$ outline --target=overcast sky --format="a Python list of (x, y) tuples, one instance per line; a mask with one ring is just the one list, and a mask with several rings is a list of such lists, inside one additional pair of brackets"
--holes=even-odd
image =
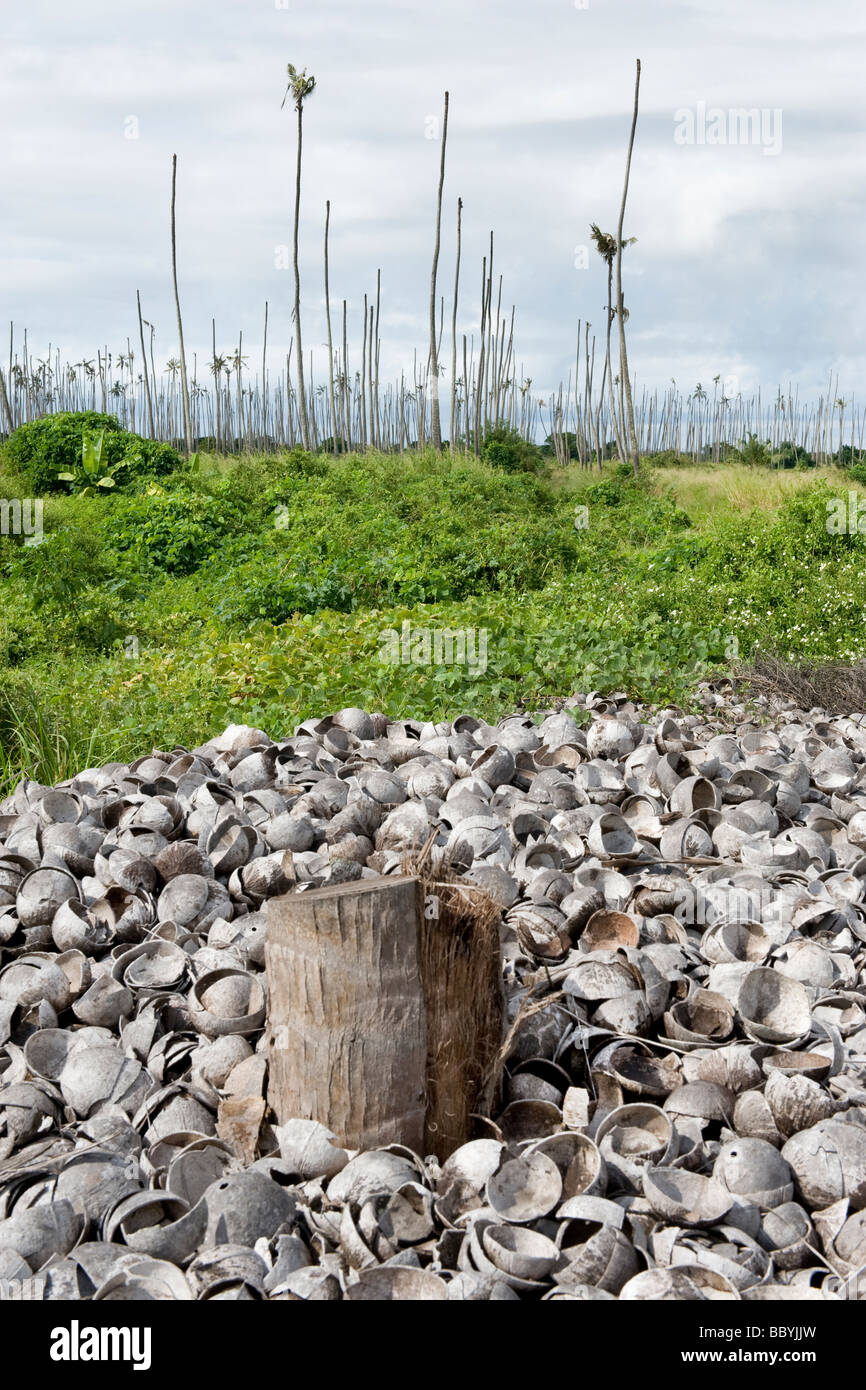
[[(290, 337), (291, 271), (277, 268), (277, 248), (290, 241), (295, 149), (295, 113), (281, 109), (288, 61), (315, 74), (318, 88), (306, 107), (301, 235), (305, 346), (319, 353), (324, 334), (321, 252), (325, 201), (330, 197), (332, 300), (348, 299), (357, 359), (362, 304), (382, 267), (382, 374), (410, 370), (415, 345), (424, 353), (439, 146), (430, 136), (446, 87), (451, 95), (440, 286), (451, 306), (457, 196), (464, 201), (464, 266), (458, 331), (477, 334), (481, 259), (492, 227), (505, 307), (516, 303), (517, 359), (542, 392), (569, 372), (580, 317), (603, 332), (605, 273), (596, 253), (581, 267), (591, 221), (615, 231), (631, 111), (635, 57), (643, 60), (641, 107), (625, 233), (639, 239), (624, 255), (632, 366), (640, 382), (653, 386), (735, 376), (741, 389), (793, 382), (809, 397), (837, 372), (842, 393), (857, 394), (866, 359), (862, 297), (866, 215), (866, 5), (854, 0), (577, 0), (285, 0), (30, 0), (4, 13), (0, 98), (3, 203), (0, 320), (14, 320), (38, 356), (53, 342), (73, 361), (106, 343), (115, 353), (137, 334), (135, 291), (157, 329), (157, 357), (163, 363), (176, 349), (169, 257), (170, 156), (177, 152), (180, 287), (188, 352), (209, 350), (211, 315), (224, 351), (243, 333), (253, 366), (260, 348), (265, 299), (270, 304), (271, 367), (276, 369)], [(765, 111), (759, 143), (732, 143), (727, 113), (741, 107)]]

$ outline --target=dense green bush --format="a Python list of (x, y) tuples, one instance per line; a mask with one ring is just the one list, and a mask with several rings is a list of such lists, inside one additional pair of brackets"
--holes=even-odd
[(111, 511), (108, 540), (114, 550), (131, 558), (138, 564), (174, 575), (189, 574), (218, 553), (223, 539), (235, 526), (239, 519), (225, 504), (214, 498), (193, 493), (175, 492), (118, 499)]
[(544, 456), (540, 448), (523, 439), (519, 432), (502, 422), (488, 429), (481, 451), (481, 457), (489, 465), (511, 472), (540, 472), (544, 464)]
[(103, 461), (120, 485), (137, 480), (164, 476), (181, 467), (180, 456), (169, 445), (143, 438), (123, 429), (114, 416), (93, 411), (63, 412), (23, 424), (5, 442), (2, 452), (3, 465), (28, 481), (37, 493), (64, 490), (68, 486), (57, 478), (63, 472), (75, 472), (81, 459), (83, 434), (104, 430)]
[(749, 466), (760, 467), (770, 467), (772, 460), (768, 441), (762, 442), (755, 433), (751, 431), (745, 439), (741, 441), (739, 449), (733, 452), (739, 461)]
[(772, 466), (784, 469), (797, 468), (801, 469), (812, 468), (816, 467), (816, 460), (804, 447), (798, 446), (787, 440), (781, 442), (778, 449), (772, 456)]
[(693, 459), (685, 455), (679, 454), (673, 450), (666, 450), (645, 456), (645, 461), (652, 464), (656, 468), (694, 468), (695, 464)]
[(630, 464), (620, 464), (609, 476), (585, 488), (581, 496), (589, 508), (591, 532), (595, 516), (596, 532), (602, 526), (602, 535), (595, 534), (598, 541), (606, 534), (614, 541), (633, 543), (638, 536), (646, 542), (689, 526), (691, 518), (667, 493), (655, 490), (649, 473), (644, 471), (635, 476)]
[[(561, 444), (567, 458), (575, 460), (580, 458), (577, 435), (568, 431), (563, 431), (561, 435)], [(554, 459), (556, 455), (556, 446), (554, 437), (551, 433), (545, 439), (540, 451), (546, 459)]]
[(14, 547), (3, 566), (5, 598), (14, 605), (14, 620), (0, 627), (6, 665), (15, 666), (41, 652), (106, 651), (122, 633), (123, 593), (129, 581), (113, 572), (111, 559), (97, 526), (60, 525), (48, 531), (41, 543), (32, 547)]

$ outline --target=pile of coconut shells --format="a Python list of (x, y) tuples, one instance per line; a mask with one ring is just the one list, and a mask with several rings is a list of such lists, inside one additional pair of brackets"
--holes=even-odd
[[(866, 720), (743, 700), (733, 687), (706, 685), (701, 715), (640, 709), (623, 697), (575, 696), (551, 713), (506, 718), (494, 727), (468, 715), (436, 726), (347, 709), (274, 742), (256, 728), (233, 726), (207, 744), (85, 770), (56, 788), (25, 781), (0, 806), (0, 1277), (7, 1292), (36, 1279), (45, 1299), (356, 1300), (852, 1299), (861, 1295), (866, 1239)], [(267, 1108), (265, 933), (268, 899), (322, 885), (397, 872), (434, 835), (432, 853), (499, 904), (508, 1030), (497, 1107), (451, 1155), (425, 1156), (395, 1145), (359, 1154), (311, 1119), (278, 1124)]]

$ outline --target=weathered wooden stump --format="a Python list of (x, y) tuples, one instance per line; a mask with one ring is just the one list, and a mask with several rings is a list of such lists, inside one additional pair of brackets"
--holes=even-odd
[(502, 1004), (497, 912), (449, 882), (441, 882), (431, 900), (429, 884), (414, 876), (388, 876), (293, 894), (269, 903), (266, 954), (268, 980), (270, 1060), (268, 1100), (280, 1123), (295, 1117), (314, 1119), (328, 1126), (345, 1146), (364, 1149), (399, 1142), (421, 1153), (437, 1152), (441, 1158), (469, 1136), (471, 1112), (483, 1104), (482, 1090), (501, 1039)]

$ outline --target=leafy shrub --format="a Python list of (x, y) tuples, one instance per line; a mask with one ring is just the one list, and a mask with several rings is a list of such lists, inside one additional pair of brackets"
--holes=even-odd
[(218, 552), (222, 540), (236, 522), (229, 510), (215, 498), (193, 494), (171, 493), (123, 499), (112, 511), (110, 527), (111, 543), (116, 551), (128, 555), (137, 563), (176, 575), (189, 574)]
[(63, 489), (59, 474), (80, 472), (84, 436), (105, 431), (101, 460), (104, 470), (117, 477), (120, 483), (166, 475), (181, 467), (181, 458), (169, 445), (146, 439), (123, 429), (114, 416), (93, 411), (63, 412), (21, 425), (4, 444), (2, 457), (5, 464), (29, 482), (38, 493)]
[(745, 440), (741, 441), (739, 449), (734, 452), (741, 462), (749, 466), (760, 467), (769, 467), (772, 461), (768, 445), (760, 441), (755, 433), (751, 432)]
[(47, 534), (38, 546), (17, 548), (4, 567), (16, 595), (16, 622), (5, 638), (7, 660), (13, 665), (37, 651), (66, 650), (76, 646), (89, 651), (104, 651), (119, 637), (120, 593), (127, 580), (112, 573), (109, 556), (96, 527), (62, 525)]
[(584, 499), (589, 506), (620, 507), (627, 498), (620, 480), (612, 476), (587, 488), (583, 494)]
[(612, 507), (627, 504), (631, 506), (642, 503), (652, 502), (654, 498), (649, 489), (649, 482), (646, 474), (635, 475), (631, 465), (627, 463), (618, 463), (607, 477), (585, 489), (583, 496), (588, 503)]
[(812, 468), (816, 467), (816, 460), (804, 447), (800, 447), (787, 440), (781, 442), (778, 450), (772, 455), (771, 462), (774, 467), (785, 469), (797, 468), (801, 469)]
[(214, 610), (218, 618), (236, 623), (264, 620), (274, 624), (285, 622), (296, 614), (311, 614), (323, 610), (347, 613), (356, 606), (354, 576), (334, 563), (317, 567), (301, 562), (292, 569), (265, 564), (260, 561), (236, 572), (236, 581), (216, 602)]
[[(579, 453), (577, 437), (574, 433), (567, 431), (562, 431), (561, 435), (562, 445), (567, 458), (574, 460), (579, 459)], [(539, 451), (547, 458), (556, 458), (556, 447), (554, 437), (551, 433), (545, 440)]]
[(645, 456), (645, 461), (657, 468), (675, 468), (682, 467), (691, 468), (695, 467), (693, 459), (677, 453), (673, 450), (666, 450)]
[(523, 439), (519, 432), (503, 422), (488, 430), (481, 451), (481, 458), (491, 466), (510, 472), (540, 472), (543, 466), (543, 455), (541, 449)]

